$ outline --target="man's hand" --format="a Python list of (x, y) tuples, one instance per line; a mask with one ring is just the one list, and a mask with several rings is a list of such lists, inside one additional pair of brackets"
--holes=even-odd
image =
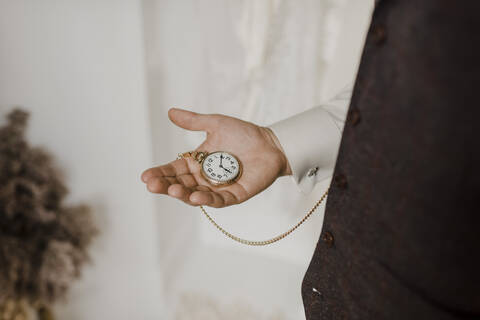
[(202, 131), (207, 132), (207, 139), (195, 150), (208, 152), (219, 151), (232, 152), (243, 163), (243, 172), (240, 178), (235, 183), (225, 186), (212, 186), (200, 175), (201, 165), (191, 158), (179, 159), (163, 165), (146, 170), (142, 175), (142, 181), (146, 183), (148, 190), (154, 193), (165, 194), (181, 200), (190, 205), (206, 205), (218, 208), (240, 203), (261, 192), (273, 183), (277, 177), (291, 174), (291, 170), (285, 155), (274, 133), (268, 128), (258, 126), (252, 123), (231, 117), (218, 114), (200, 114), (180, 109), (172, 108), (168, 114), (171, 121), (178, 126), (187, 130)]

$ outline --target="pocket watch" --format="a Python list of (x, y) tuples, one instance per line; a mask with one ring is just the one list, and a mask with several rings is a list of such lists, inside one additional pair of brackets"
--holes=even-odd
[(240, 178), (242, 171), (242, 163), (233, 154), (223, 151), (216, 151), (211, 153), (199, 151), (192, 151), (179, 154), (177, 158), (184, 158), (191, 157), (202, 165), (200, 170), (203, 177), (212, 185), (219, 186), (232, 184)]

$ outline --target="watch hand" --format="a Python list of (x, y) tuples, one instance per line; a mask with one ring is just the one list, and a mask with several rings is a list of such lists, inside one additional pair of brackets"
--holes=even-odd
[(224, 170), (230, 173), (233, 173), (231, 171), (223, 167), (222, 167)]
[(222, 167), (222, 162), (223, 156), (221, 153), (220, 158), (220, 167)]

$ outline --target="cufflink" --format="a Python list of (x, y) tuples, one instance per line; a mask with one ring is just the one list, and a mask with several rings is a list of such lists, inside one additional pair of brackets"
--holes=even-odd
[(308, 171), (307, 175), (308, 177), (312, 177), (312, 176), (316, 175), (317, 172), (319, 168), (317, 167), (319, 166), (312, 168)]

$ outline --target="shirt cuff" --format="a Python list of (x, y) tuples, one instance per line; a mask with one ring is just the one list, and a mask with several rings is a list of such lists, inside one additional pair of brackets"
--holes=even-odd
[(302, 193), (308, 193), (314, 188), (315, 184), (332, 176), (337, 156), (347, 109), (351, 96), (351, 88), (347, 88), (329, 102), (268, 126), (274, 133), (277, 137), (285, 153), (291, 168), (293, 178)]

